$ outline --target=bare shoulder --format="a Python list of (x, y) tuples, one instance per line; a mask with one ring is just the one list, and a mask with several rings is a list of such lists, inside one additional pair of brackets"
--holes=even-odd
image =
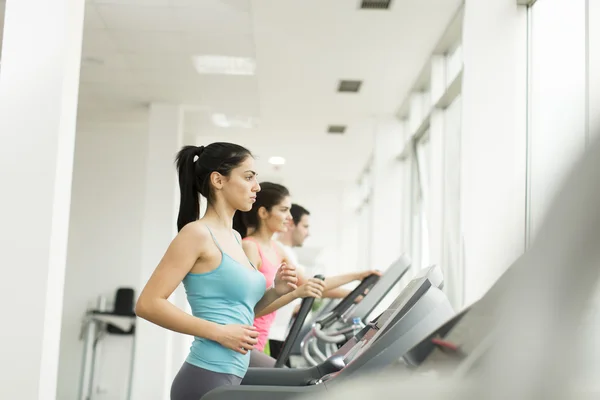
[(207, 246), (212, 240), (209, 230), (202, 221), (195, 221), (184, 226), (178, 234), (176, 240), (192, 249), (196, 250), (197, 252), (201, 252), (207, 248)]
[(254, 241), (248, 240), (242, 240), (242, 247), (248, 259), (254, 264), (256, 268), (260, 268), (261, 260), (259, 251), (258, 246)]
[(275, 243), (275, 248), (278, 255), (281, 259), (285, 261), (289, 264), (292, 262), (289, 258), (288, 254), (283, 245), (283, 244), (278, 241), (274, 240), (273, 243)]
[(248, 240), (244, 240), (240, 243), (242, 243), (242, 247), (246, 253), (248, 255), (252, 254), (257, 256), (259, 255), (258, 246), (254, 241)]
[(275, 240), (272, 241), (275, 245), (276, 250), (280, 256), (285, 256), (286, 254), (285, 250), (283, 246), (279, 241)]
[(242, 242), (243, 244), (243, 241), (241, 236), (239, 232), (234, 229), (232, 230), (235, 236), (241, 244)]

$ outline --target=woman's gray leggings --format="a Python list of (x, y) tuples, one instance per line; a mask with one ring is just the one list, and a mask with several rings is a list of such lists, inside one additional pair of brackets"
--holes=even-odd
[(212, 390), (220, 386), (239, 385), (243, 378), (230, 374), (219, 373), (207, 370), (184, 362), (181, 368), (172, 383), (170, 396), (171, 400), (199, 400), (206, 394)]
[(265, 353), (258, 350), (252, 350), (251, 353), (250, 364), (248, 365), (252, 368), (272, 368), (275, 366), (276, 360)]

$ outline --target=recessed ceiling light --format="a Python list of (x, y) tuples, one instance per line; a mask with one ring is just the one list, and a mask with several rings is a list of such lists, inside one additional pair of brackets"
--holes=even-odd
[(285, 158), (278, 156), (274, 156), (269, 158), (269, 163), (273, 165), (284, 165), (285, 163)]
[(252, 129), (257, 125), (258, 121), (256, 118), (250, 117), (241, 117), (239, 116), (229, 117), (224, 114), (220, 113), (216, 113), (211, 115), (211, 120), (214, 125), (218, 127), (225, 128), (235, 128)]
[(192, 61), (196, 71), (200, 74), (214, 74), (237, 75), (254, 75), (256, 67), (256, 64), (254, 60), (249, 58), (212, 55), (192, 56)]

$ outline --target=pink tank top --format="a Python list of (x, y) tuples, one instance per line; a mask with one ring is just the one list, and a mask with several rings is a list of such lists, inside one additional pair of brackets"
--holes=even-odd
[[(269, 288), (273, 285), (276, 274), (281, 264), (282, 260), (278, 254), (277, 263), (272, 263), (263, 253), (260, 245), (253, 237), (247, 237), (242, 240), (249, 240), (253, 242), (257, 245), (258, 250), (261, 261), (261, 265), (259, 270), (264, 276), (266, 280), (266, 288)], [(254, 349), (261, 351), (263, 351), (268, 339), (270, 329), (275, 319), (276, 312), (271, 313), (255, 319), (254, 324), (259, 333), (258, 342)], [(274, 247), (272, 240), (270, 245)]]

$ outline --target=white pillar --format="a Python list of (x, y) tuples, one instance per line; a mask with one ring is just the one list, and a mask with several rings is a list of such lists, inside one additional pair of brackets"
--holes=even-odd
[(0, 312), (3, 322), (0, 332), (1, 376), (0, 399), (54, 399), (56, 394), (64, 279), (66, 262), (72, 173), (84, 10), (84, 0), (9, 0), (6, 4), (0, 80), (0, 185), (3, 195), (0, 210), (0, 252), (3, 274), (0, 284)]
[[(158, 264), (176, 233), (176, 223), (179, 198), (177, 177), (174, 160), (183, 143), (183, 112), (179, 106), (164, 104), (154, 104), (150, 106), (149, 127), (149, 135), (146, 168), (145, 198), (142, 228), (141, 287), (143, 287)], [(161, 398), (168, 399), (172, 376), (173, 338), (176, 334), (138, 318), (131, 399), (136, 400), (157, 399)], [(172, 300), (179, 303), (173, 299), (179, 297), (176, 293)], [(156, 397), (159, 392), (163, 397)]]
[(588, 10), (587, 16), (588, 20), (587, 26), (588, 28), (588, 44), (587, 48), (588, 56), (588, 80), (587, 85), (589, 92), (588, 117), (589, 131), (589, 141), (592, 141), (600, 136), (600, 2), (592, 0), (587, 0)]
[(546, 212), (563, 180), (583, 153), (586, 146), (586, 89), (588, 89), (586, 79), (586, 0), (548, 0), (537, 2), (532, 8), (530, 104), (529, 158), (530, 192), (529, 239), (534, 240), (537, 232), (544, 220)]
[(440, 109), (434, 109), (431, 114), (431, 118), (429, 134), (430, 158), (427, 168), (429, 172), (429, 181), (426, 202), (426, 207), (429, 243), (429, 258), (430, 264), (436, 264), (444, 267), (442, 261), (443, 235), (444, 188), (444, 139), (445, 130), (444, 115), (445, 111)]
[(525, 233), (525, 168), (527, 72), (526, 56), (527, 34), (526, 7), (516, 5), (515, 0), (466, 0), (463, 35), (464, 72), (462, 94), (461, 201), (461, 216), (463, 231), (463, 258), (465, 278), (465, 302), (470, 303), (480, 297), (524, 249)]
[(375, 121), (374, 168), (373, 176), (374, 182), (373, 195), (372, 222), (371, 265), (378, 269), (385, 269), (396, 259), (400, 256), (402, 250), (402, 228), (407, 221), (402, 221), (406, 214), (402, 212), (403, 208), (404, 194), (410, 187), (410, 182), (404, 182), (398, 177), (405, 177), (402, 172), (406, 164), (398, 160), (398, 153), (404, 144), (404, 123), (393, 117), (386, 118), (380, 117)]

